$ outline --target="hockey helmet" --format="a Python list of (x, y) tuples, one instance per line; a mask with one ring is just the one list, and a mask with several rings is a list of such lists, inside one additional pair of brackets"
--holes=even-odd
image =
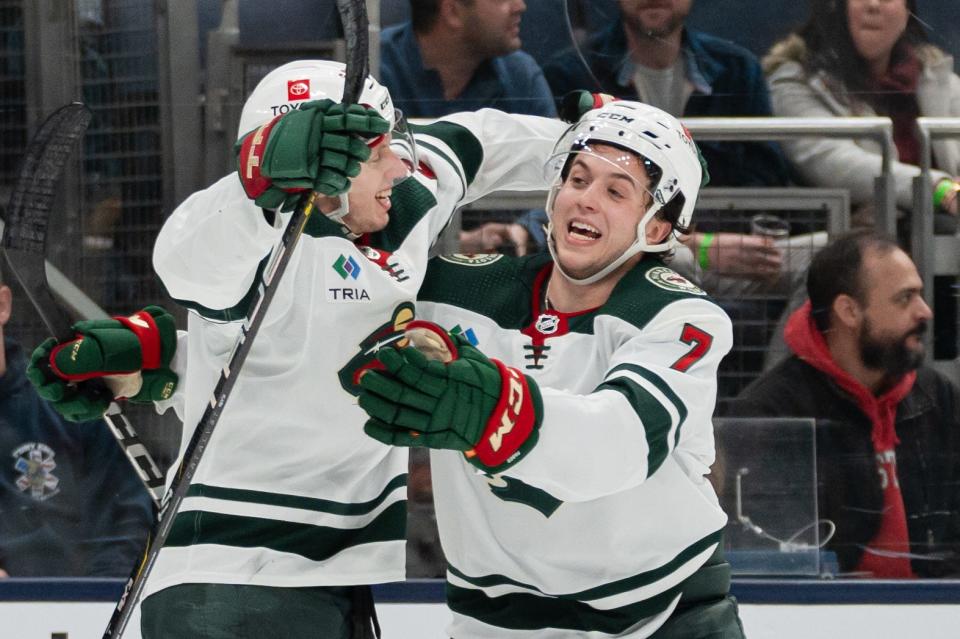
[[(545, 165), (545, 175), (551, 186), (546, 208), (551, 221), (548, 231), (548, 245), (558, 268), (563, 272), (558, 260), (552, 236), (553, 205), (565, 178), (572, 157), (576, 154), (585, 153), (609, 162), (607, 158), (594, 152), (591, 145), (604, 144), (626, 150), (639, 157), (650, 179), (649, 185), (639, 185), (650, 194), (649, 206), (637, 226), (636, 239), (621, 256), (595, 274), (583, 279), (572, 278), (566, 273), (567, 278), (576, 284), (588, 284), (600, 280), (633, 256), (641, 252), (655, 253), (670, 250), (679, 243), (674, 230), (687, 228), (691, 221), (699, 190), (706, 175), (699, 152), (686, 129), (676, 118), (653, 106), (633, 101), (615, 101), (586, 113), (561, 136)], [(645, 227), (654, 216), (671, 202), (679, 206), (679, 213), (667, 238), (659, 244), (647, 244)]]
[[(346, 66), (341, 62), (322, 60), (297, 60), (283, 65), (269, 72), (256, 86), (244, 104), (238, 128), (238, 139), (273, 118), (295, 109), (310, 101), (328, 99), (339, 102), (343, 99)], [(394, 107), (389, 91), (371, 76), (367, 76), (358, 102), (375, 110), (391, 124), (391, 149), (400, 156), (412, 171), (418, 166), (415, 143), (401, 110)]]

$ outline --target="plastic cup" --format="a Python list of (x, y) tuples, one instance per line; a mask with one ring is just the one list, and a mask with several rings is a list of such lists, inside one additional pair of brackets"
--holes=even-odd
[(767, 214), (759, 214), (752, 217), (750, 222), (752, 234), (769, 237), (775, 240), (779, 240), (788, 238), (790, 234), (790, 226), (788, 222), (779, 216)]

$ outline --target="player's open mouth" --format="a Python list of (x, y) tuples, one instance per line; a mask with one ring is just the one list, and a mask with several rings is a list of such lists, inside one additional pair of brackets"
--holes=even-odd
[(391, 190), (387, 190), (379, 192), (375, 196), (381, 206), (382, 206), (386, 209), (389, 209), (391, 205), (390, 196), (391, 198)]
[(584, 239), (595, 240), (600, 238), (602, 234), (597, 228), (585, 223), (577, 221), (571, 221), (568, 226), (568, 233)]

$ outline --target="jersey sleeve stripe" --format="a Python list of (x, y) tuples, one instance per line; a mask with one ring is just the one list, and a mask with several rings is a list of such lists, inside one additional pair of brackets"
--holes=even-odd
[(407, 484), (407, 474), (402, 474), (393, 478), (375, 498), (365, 502), (355, 503), (346, 503), (294, 495), (252, 490), (228, 488), (203, 484), (193, 484), (189, 487), (186, 498), (202, 497), (225, 500), (322, 512), (346, 516), (356, 516), (370, 513), (386, 500), (391, 493)]
[(680, 428), (685, 421), (688, 415), (688, 410), (684, 402), (664, 379), (649, 369), (633, 364), (622, 364), (611, 370), (608, 374), (608, 378), (615, 373), (622, 371), (629, 371), (641, 376), (655, 386), (670, 402), (675, 408), (679, 417), (673, 437), (674, 447), (679, 442), (680, 436)]
[(484, 157), (483, 146), (474, 134), (466, 127), (450, 122), (439, 121), (426, 125), (411, 125), (411, 129), (415, 136), (418, 145), (423, 137), (429, 137), (438, 143), (442, 143), (457, 159), (460, 167), (458, 171), (465, 179), (465, 185), (472, 184), (478, 172)]
[(404, 540), (406, 524), (406, 501), (398, 501), (389, 506), (369, 522), (359, 528), (344, 528), (306, 524), (272, 519), (206, 511), (186, 511), (176, 515), (165, 547), (181, 547), (212, 544), (242, 548), (263, 548), (279, 552), (295, 554), (314, 561), (324, 561), (353, 546), (372, 543)]
[(269, 260), (270, 255), (266, 255), (259, 263), (252, 283), (245, 295), (234, 306), (223, 309), (215, 309), (204, 306), (195, 301), (172, 298), (178, 304), (196, 312), (206, 319), (218, 322), (230, 322), (242, 320), (246, 318), (258, 289), (262, 282), (263, 273)]
[(446, 162), (453, 168), (460, 180), (462, 190), (461, 197), (466, 194), (468, 183), (462, 167), (456, 162), (449, 155), (436, 145), (432, 144), (421, 138), (417, 138), (417, 145), (427, 149)]
[(614, 390), (624, 395), (642, 422), (648, 446), (647, 463), (647, 476), (652, 475), (661, 465), (678, 439), (680, 427), (687, 417), (687, 410), (682, 401), (669, 387), (663, 379), (648, 369), (630, 364), (625, 364), (612, 369), (604, 382), (596, 390)]

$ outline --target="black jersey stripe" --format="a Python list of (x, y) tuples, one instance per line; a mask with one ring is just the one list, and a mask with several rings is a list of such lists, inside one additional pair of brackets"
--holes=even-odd
[(631, 576), (578, 592), (568, 593), (544, 593), (535, 586), (523, 583), (503, 575), (494, 574), (478, 577), (468, 576), (451, 564), (447, 568), (450, 573), (479, 588), (489, 588), (505, 585), (517, 586), (531, 591), (530, 595), (543, 596), (553, 599), (576, 601), (587, 601), (600, 599), (626, 593), (652, 584), (670, 575), (699, 554), (721, 542), (722, 530), (718, 530), (704, 537), (685, 548), (669, 561), (659, 567)]
[(615, 637), (645, 619), (664, 612), (681, 592), (679, 584), (655, 596), (639, 602), (607, 610), (598, 610), (582, 602), (548, 598), (524, 593), (511, 593), (491, 598), (482, 591), (457, 587), (448, 583), (446, 590), (448, 604), (451, 610), (493, 626), (513, 630), (563, 629), (571, 631), (604, 633)]
[(458, 163), (454, 164), (448, 156), (437, 149), (435, 145), (427, 143), (423, 145), (438, 153), (453, 166), (465, 179), (465, 185), (472, 184), (480, 168), (484, 155), (483, 146), (477, 138), (467, 127), (451, 122), (440, 121), (425, 125), (411, 124), (411, 130), (414, 134), (417, 145), (422, 145), (424, 137), (432, 137), (446, 145), (456, 155)]
[[(255, 275), (249, 289), (239, 301), (231, 307), (222, 309), (215, 309), (204, 306), (194, 301), (175, 298), (173, 300), (182, 306), (195, 311), (204, 318), (219, 322), (231, 322), (245, 319), (247, 316), (258, 289), (262, 282), (262, 277), (270, 256), (266, 255), (258, 264)], [(164, 286), (164, 292), (168, 294)]]
[(448, 163), (454, 170), (460, 179), (462, 191), (461, 198), (465, 196), (468, 185), (467, 181), (464, 175), (463, 170), (458, 163), (454, 161), (451, 157), (437, 146), (433, 144), (429, 143), (422, 139), (417, 139), (417, 145), (426, 148)]
[(298, 555), (313, 561), (324, 561), (347, 549), (364, 544), (404, 540), (406, 528), (406, 501), (398, 501), (388, 507), (367, 524), (359, 528), (340, 528), (299, 523), (263, 518), (203, 511), (188, 511), (179, 513), (174, 521), (165, 547), (187, 547), (210, 544), (242, 548), (259, 548)]
[(405, 473), (395, 477), (388, 483), (377, 497), (365, 502), (342, 502), (280, 493), (243, 489), (228, 488), (203, 484), (193, 484), (188, 488), (187, 497), (200, 497), (298, 509), (348, 516), (357, 516), (370, 513), (380, 505), (398, 488), (406, 486), (408, 477)]
[(624, 395), (642, 422), (648, 447), (647, 464), (647, 476), (652, 475), (663, 463), (670, 451), (669, 433), (673, 425), (673, 418), (660, 399), (634, 380), (626, 376), (610, 377), (618, 372), (629, 372), (641, 376), (660, 390), (677, 409), (679, 416), (677, 432), (685, 419), (687, 412), (682, 402), (660, 377), (645, 368), (630, 364), (624, 364), (613, 369), (608, 375), (606, 381), (599, 385), (596, 390), (614, 390)]
[(679, 442), (680, 430), (688, 415), (688, 411), (683, 400), (677, 395), (666, 381), (661, 377), (649, 369), (633, 364), (623, 364), (611, 370), (608, 375), (621, 370), (628, 370), (645, 378), (670, 400), (677, 410), (679, 417), (679, 421), (675, 435), (674, 446)]

